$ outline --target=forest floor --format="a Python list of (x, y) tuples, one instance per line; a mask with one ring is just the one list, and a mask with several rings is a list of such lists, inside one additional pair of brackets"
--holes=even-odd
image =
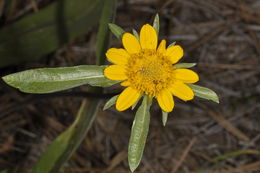
[[(135, 172), (140, 173), (260, 173), (260, 36), (260, 0), (254, 0), (126, 0), (119, 2), (115, 19), (115, 23), (130, 32), (134, 28), (139, 31), (143, 24), (152, 22), (156, 13), (160, 14), (160, 39), (166, 39), (168, 44), (175, 41), (184, 48), (185, 55), (181, 62), (194, 62), (198, 65), (192, 68), (201, 76), (198, 84), (212, 89), (220, 96), (220, 104), (197, 98), (188, 102), (184, 102), (176, 98), (174, 111), (169, 115), (166, 127), (161, 124), (161, 111), (155, 100), (151, 112), (151, 121), (148, 139), (141, 164)], [(0, 82), (0, 169), (11, 168), (16, 170), (20, 173), (26, 173), (36, 161), (50, 142), (73, 122), (83, 98), (51, 97), (42, 99), (38, 96), (24, 94)], [(127, 150), (131, 127), (135, 111), (130, 110), (122, 112), (116, 111), (114, 107), (102, 112), (103, 105), (107, 101), (103, 99), (96, 119), (90, 131), (77, 151), (59, 173), (125, 173), (130, 172), (127, 160)], [(95, 63), (95, 43), (97, 26), (86, 34), (67, 44), (58, 50), (40, 59), (1, 69), (1, 75), (38, 67), (56, 67)], [(20, 16), (37, 11), (37, 2), (44, 6), (52, 1), (29, 1), (16, 10), (9, 20), (18, 20)], [(121, 43), (112, 36), (111, 41), (111, 47), (120, 47)], [(120, 92), (123, 88), (117, 86), (104, 90), (108, 92)], [(87, 91), (88, 87), (84, 86), (72, 90), (75, 91)]]

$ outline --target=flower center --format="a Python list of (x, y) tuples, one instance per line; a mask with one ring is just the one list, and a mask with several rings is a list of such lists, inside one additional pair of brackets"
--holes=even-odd
[(172, 83), (173, 77), (173, 72), (174, 68), (171, 63), (166, 57), (159, 53), (154, 50), (142, 50), (142, 52), (135, 54), (132, 55), (128, 63), (128, 67), (127, 71), (128, 81), (130, 82), (130, 86), (152, 97), (156, 96), (159, 92), (160, 91), (166, 87), (171, 83)]

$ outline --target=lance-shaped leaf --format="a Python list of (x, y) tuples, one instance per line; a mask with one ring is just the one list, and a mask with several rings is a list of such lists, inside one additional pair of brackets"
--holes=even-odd
[(108, 26), (109, 24), (109, 28), (114, 35), (119, 39), (121, 39), (122, 36), (125, 32), (121, 27), (115, 24), (109, 23)]
[(146, 141), (149, 128), (150, 119), (150, 115), (149, 111), (151, 103), (151, 101), (149, 97), (145, 95), (142, 104), (138, 109), (135, 116), (132, 127), (128, 150), (128, 160), (130, 168), (132, 172), (137, 168), (141, 160), (143, 153)]
[(135, 37), (140, 41), (140, 38), (138, 32), (134, 29), (132, 29), (132, 32)]
[(166, 125), (168, 118), (168, 113), (163, 111), (162, 112), (162, 120), (163, 126), (167, 126)]
[(75, 87), (85, 84), (90, 84), (88, 85), (104, 87), (110, 86), (116, 83), (115, 81), (112, 81), (106, 78), (103, 73), (105, 66), (85, 65), (80, 66), (68, 67), (60, 68), (43, 68), (28, 70), (8, 75), (3, 77), (4, 81), (11, 86), (19, 89), (20, 91), (28, 93), (49, 93), (64, 90)]
[(195, 63), (177, 63), (179, 64), (175, 64), (174, 67), (178, 69), (179, 68), (190, 68), (195, 66), (197, 64)]
[(155, 29), (157, 33), (158, 36), (159, 34), (159, 29), (160, 25), (159, 20), (159, 16), (157, 13), (154, 19), (153, 26), (154, 30)]
[[(61, 0), (59, 1), (54, 1), (45, 7), (40, 9), (38, 12), (26, 15), (22, 18), (0, 28), (0, 67), (6, 66), (12, 64), (40, 57), (54, 51), (61, 46), (85, 33), (91, 27), (96, 24), (99, 20), (104, 0)], [(10, 0), (4, 1), (8, 3)]]
[(99, 104), (99, 100), (95, 99), (90, 102), (84, 101), (81, 106), (78, 113), (77, 117), (73, 124), (64, 132), (59, 136), (50, 144), (37, 163), (35, 164), (31, 173), (57, 173), (59, 169), (70, 157), (73, 154), (80, 144), (85, 137), (95, 118), (97, 108)]
[(97, 37), (96, 48), (96, 65), (100, 65), (104, 64), (105, 60), (105, 53), (109, 46), (109, 30), (108, 23), (113, 21), (113, 17), (116, 10), (115, 11), (116, 4), (116, 0), (105, 0), (104, 3), (101, 17), (99, 23), (99, 28)]
[(175, 45), (177, 43), (175, 42), (171, 43), (167, 48), (169, 48)]
[(195, 95), (195, 96), (206, 99), (211, 100), (217, 103), (219, 103), (219, 99), (216, 93), (212, 90), (208, 88), (203, 87), (193, 84), (188, 84), (186, 85), (190, 86), (193, 91)]
[(115, 104), (117, 99), (119, 95), (117, 95), (113, 97), (107, 101), (103, 108), (103, 110), (107, 110), (108, 109)]

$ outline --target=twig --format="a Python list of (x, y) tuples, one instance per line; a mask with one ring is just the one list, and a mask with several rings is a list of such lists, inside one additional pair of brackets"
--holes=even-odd
[(205, 106), (199, 103), (196, 103), (197, 105), (207, 111), (208, 114), (216, 121), (226, 130), (232, 134), (239, 139), (246, 142), (250, 142), (252, 140), (240, 130), (234, 126), (233, 125), (230, 121), (226, 120), (224, 117), (219, 115), (213, 111), (209, 109)]
[(249, 33), (253, 41), (256, 51), (257, 51), (258, 55), (260, 55), (260, 44), (256, 36), (256, 32), (252, 30), (249, 30)]
[(195, 137), (193, 137), (186, 148), (185, 149), (180, 159), (176, 165), (172, 170), (171, 173), (175, 173), (179, 168), (187, 156), (189, 152), (190, 151), (192, 146), (193, 146), (196, 141), (197, 138)]

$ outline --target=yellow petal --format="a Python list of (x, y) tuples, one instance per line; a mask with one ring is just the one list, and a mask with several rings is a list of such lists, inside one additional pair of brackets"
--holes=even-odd
[(169, 48), (167, 48), (166, 53), (166, 55), (172, 63), (173, 64), (177, 63), (183, 56), (184, 52), (183, 54), (183, 49), (178, 45), (174, 45), (176, 46), (173, 46)]
[(120, 83), (121, 86), (125, 86), (126, 87), (130, 85), (130, 82), (128, 81), (124, 81)]
[(172, 93), (172, 94), (185, 101), (190, 100), (194, 98), (194, 94), (191, 88), (185, 84), (181, 82), (175, 82), (169, 89)]
[(162, 40), (158, 47), (157, 52), (158, 50), (158, 53), (164, 54), (166, 51), (166, 41), (164, 40)]
[(133, 35), (129, 33), (125, 33), (122, 38), (122, 42), (124, 47), (130, 55), (131, 54), (139, 53), (141, 49), (140, 44), (136, 37)]
[(104, 75), (109, 79), (114, 80), (123, 80), (127, 79), (127, 77), (125, 73), (125, 67), (120, 65), (113, 65), (106, 67), (104, 71)]
[(151, 25), (147, 24), (146, 24), (141, 28), (140, 35), (140, 42), (142, 49), (156, 49), (158, 40), (156, 31), (155, 30)]
[(178, 70), (174, 70), (174, 78), (180, 80), (185, 83), (194, 83), (198, 81), (199, 80), (199, 76), (194, 71), (187, 69), (176, 69)]
[(106, 55), (109, 61), (115, 64), (121, 65), (125, 65), (127, 63), (128, 59), (130, 56), (126, 51), (125, 49), (110, 48), (107, 52)]
[(127, 109), (132, 106), (132, 105), (136, 103), (136, 102), (139, 98), (141, 94), (140, 92), (130, 87), (129, 87), (125, 89), (119, 96), (116, 102), (116, 109), (119, 111), (123, 111)]
[(166, 112), (171, 112), (174, 106), (174, 102), (172, 94), (168, 89), (165, 89), (161, 91), (157, 97), (157, 100), (162, 110)]

